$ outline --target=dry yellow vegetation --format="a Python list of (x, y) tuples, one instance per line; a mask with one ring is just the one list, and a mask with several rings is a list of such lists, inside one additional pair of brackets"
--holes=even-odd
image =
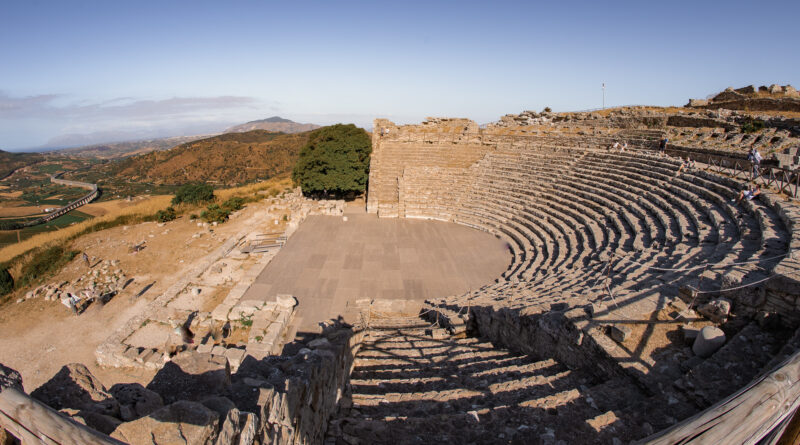
[(288, 177), (284, 176), (237, 187), (227, 189), (215, 190), (215, 195), (223, 201), (235, 196), (242, 196), (251, 195), (263, 191), (270, 191), (274, 194), (278, 194), (288, 188), (292, 187), (292, 181)]
[(43, 215), (46, 206), (18, 206), (14, 207), (10, 206), (8, 207), (0, 207), (0, 217), (21, 217), (39, 215)]
[(52, 244), (63, 242), (82, 232), (96, 225), (113, 220), (121, 216), (132, 215), (139, 215), (143, 216), (150, 215), (168, 206), (172, 196), (163, 195), (145, 198), (131, 206), (76, 224), (57, 231), (43, 233), (34, 236), (22, 242), (0, 249), (0, 262), (4, 262), (25, 253), (32, 249)]
[[(57, 231), (38, 234), (22, 242), (0, 249), (0, 263), (8, 261), (35, 248), (58, 244), (73, 238), (82, 232), (124, 216), (138, 216), (145, 217), (150, 216), (170, 205), (171, 195), (146, 196), (139, 201), (125, 207), (106, 207), (107, 213)], [(220, 202), (235, 196), (242, 197), (255, 194), (262, 191), (267, 191), (271, 194), (276, 195), (292, 186), (292, 181), (286, 176), (228, 189), (215, 190), (215, 194)]]

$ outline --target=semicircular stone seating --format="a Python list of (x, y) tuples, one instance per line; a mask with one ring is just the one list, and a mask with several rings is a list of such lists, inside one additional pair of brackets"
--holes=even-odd
[[(702, 272), (704, 287), (753, 282), (765, 277), (788, 250), (789, 234), (779, 214), (781, 208), (774, 198), (732, 203), (743, 185), (734, 180), (699, 171), (677, 173), (680, 161), (648, 154), (583, 150), (553, 151), (509, 147), (490, 152), (466, 171), (436, 167), (405, 169), (400, 190), (403, 216), (448, 220), (494, 233), (507, 241), (513, 258), (501, 281), (474, 294), (474, 299), (493, 295), (502, 300), (514, 299), (510, 306), (528, 306), (539, 301), (549, 305), (560, 302), (585, 303), (606, 292), (596, 273), (606, 268), (608, 259), (616, 258), (612, 282), (616, 297), (626, 301), (626, 296), (653, 288), (676, 293), (680, 284), (697, 284), (697, 276)], [(716, 269), (686, 274), (687, 270), (706, 264), (718, 266), (763, 258), (759, 263), (749, 263), (725, 269), (725, 284)], [(669, 272), (660, 269), (684, 269)]]
[[(509, 267), (497, 281), (468, 292), (429, 301), (430, 312), (457, 325), (467, 323), (497, 346), (575, 369), (590, 366), (595, 380), (577, 384), (568, 404), (592, 405), (597, 417), (588, 420), (582, 410), (576, 425), (608, 423), (595, 428), (598, 441), (615, 436), (638, 439), (670, 426), (734, 392), (772, 364), (779, 351), (799, 345), (794, 297), (765, 299), (763, 281), (773, 276), (797, 239), (791, 237), (798, 209), (785, 198), (766, 190), (758, 200), (734, 202), (745, 183), (699, 169), (679, 171), (680, 159), (660, 156), (652, 149), (653, 135), (630, 143), (633, 149), (622, 153), (605, 149), (615, 137), (591, 128), (571, 130), (568, 138), (531, 129), (526, 140), (484, 142), (481, 151), (471, 139), (468, 150), (460, 151), (459, 141), (445, 142), (431, 138), (418, 140), (398, 134), (382, 142), (373, 159), (370, 196), (379, 215), (446, 220), (489, 232), (506, 241), (511, 257)], [(354, 373), (369, 394), (354, 394), (352, 399), (384, 404), (381, 379), (387, 374), (394, 394), (405, 402), (414, 401), (413, 391), (422, 381), (429, 390), (438, 376), (401, 370), (408, 364), (398, 356), (428, 342), (420, 325), (411, 330), (392, 330), (374, 335)], [(729, 298), (742, 316), (740, 325), (725, 327), (731, 337), (726, 346), (708, 359), (688, 357), (677, 347), (647, 343), (660, 324), (671, 326), (685, 324), (686, 304), (676, 297), (687, 291), (690, 305), (710, 294)], [(780, 311), (786, 303), (783, 330), (772, 332), (753, 322), (757, 310)], [(610, 340), (609, 331), (625, 323), (639, 343)], [(406, 429), (424, 429), (425, 415), (406, 414)], [(447, 346), (433, 342), (431, 363), (443, 364), (448, 356), (437, 349)], [(366, 439), (374, 424), (351, 430), (352, 435)], [(584, 440), (588, 437), (555, 431), (556, 439)], [(395, 360), (389, 368), (376, 367), (376, 360), (390, 356)], [(500, 364), (480, 362), (480, 372), (491, 373), (487, 369)], [(498, 409), (487, 407), (493, 414), (513, 425)], [(391, 352), (380, 345), (392, 336)], [(468, 350), (467, 344), (453, 344), (454, 350)], [(425, 357), (423, 345), (412, 356)], [(549, 432), (540, 430), (535, 436), (542, 440)], [(666, 320), (659, 314), (673, 311)], [(603, 429), (628, 416), (609, 430)]]

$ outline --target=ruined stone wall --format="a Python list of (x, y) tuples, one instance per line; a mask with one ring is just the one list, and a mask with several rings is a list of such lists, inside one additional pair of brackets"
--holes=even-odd
[(757, 89), (753, 85), (735, 90), (731, 87), (709, 99), (690, 99), (687, 107), (710, 109), (744, 110), (751, 111), (800, 111), (800, 93), (790, 85), (782, 86), (774, 84), (768, 87), (763, 85)]
[(341, 330), (327, 337), (309, 342), (306, 348), (301, 349), (294, 357), (275, 359), (275, 363), (262, 364), (257, 368), (239, 373), (243, 374), (248, 372), (256, 374), (252, 378), (265, 379), (260, 369), (268, 370), (271, 364), (279, 366), (283, 373), (277, 380), (259, 385), (257, 401), (259, 416), (257, 430), (262, 444), (299, 444), (322, 443), (329, 420), (336, 410), (352, 370), (354, 358), (366, 333), (365, 330), (353, 333), (349, 330)]
[(467, 168), (479, 160), (491, 147), (480, 142), (479, 128), (474, 122), (464, 119), (430, 119), (420, 125), (397, 126), (386, 120), (379, 119), (374, 122), (373, 141), (373, 152), (371, 158), (367, 210), (370, 213), (376, 213), (381, 217), (401, 217), (399, 208), (401, 181), (405, 167), (416, 167)]
[(698, 108), (713, 109), (747, 110), (748, 111), (789, 111), (796, 112), (800, 111), (800, 100), (794, 99), (751, 98), (717, 102), (712, 102), (702, 106), (698, 106)]

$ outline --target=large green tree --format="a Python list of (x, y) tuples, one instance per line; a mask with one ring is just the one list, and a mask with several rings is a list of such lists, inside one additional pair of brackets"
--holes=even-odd
[(326, 191), (338, 195), (350, 192), (363, 192), (367, 185), (371, 148), (371, 140), (366, 131), (351, 124), (337, 124), (332, 126), (322, 127), (311, 132), (308, 143), (302, 148), (292, 174), (293, 181), (300, 186), (304, 194), (318, 194)]

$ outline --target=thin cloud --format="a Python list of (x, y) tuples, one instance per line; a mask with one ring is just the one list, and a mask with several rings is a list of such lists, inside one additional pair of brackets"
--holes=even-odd
[(186, 97), (174, 97), (166, 99), (156, 100), (126, 98), (116, 98), (100, 102), (84, 104), (68, 103), (62, 104), (64, 96), (56, 94), (44, 94), (21, 97), (12, 97), (0, 91), (0, 119), (7, 120), (32, 119), (66, 119), (75, 120), (118, 119), (122, 118), (145, 121), (151, 121), (160, 119), (204, 114), (214, 111), (227, 111), (260, 108), (261, 102), (253, 97), (240, 96)]

